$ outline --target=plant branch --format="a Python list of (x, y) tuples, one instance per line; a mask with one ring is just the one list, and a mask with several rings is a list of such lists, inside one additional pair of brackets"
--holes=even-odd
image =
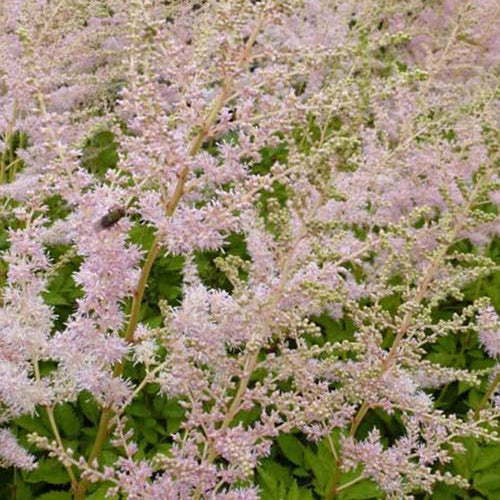
[[(143, 267), (137, 288), (134, 292), (131, 313), (125, 333), (125, 338), (128, 343), (133, 343), (135, 331), (139, 320), (143, 296), (152, 267), (161, 247), (158, 236), (152, 244)], [(195, 156), (200, 150), (212, 126), (230, 94), (232, 81), (228, 79), (223, 84), (221, 91), (215, 101), (213, 106), (204, 123), (194, 140), (189, 151), (189, 156)], [(114, 412), (112, 408), (105, 408), (102, 412), (98, 427), (97, 435), (89, 457), (89, 464), (98, 457), (103, 447), (108, 435), (110, 421)], [(171, 198), (166, 204), (166, 217), (172, 217), (182, 197), (189, 172), (189, 166), (184, 166), (178, 175), (178, 179)], [(248, 57), (247, 50), (254, 42), (256, 37), (262, 26), (263, 16), (261, 16), (256, 28), (248, 40), (240, 60), (241, 65), (245, 64)], [(74, 500), (83, 500), (88, 486), (88, 480), (82, 480), (79, 485), (78, 492)], [(113, 376), (120, 376), (123, 372), (123, 362), (119, 362), (113, 369)]]
[(491, 382), (486, 392), (483, 396), (474, 413), (475, 418), (476, 420), (479, 418), (480, 412), (486, 405), (493, 394), (497, 387), (500, 382), (500, 373), (499, 371)]
[[(57, 443), (60, 448), (64, 450), (64, 446), (54, 415), (53, 409), (50, 405), (45, 405), (46, 412), (52, 432)], [(73, 471), (71, 467), (67, 464), (63, 464), (69, 476), (73, 491), (76, 491), (77, 485), (77, 480)], [(41, 381), (41, 377), (38, 360), (34, 360), (33, 364), (34, 366), (35, 379), (39, 382)]]

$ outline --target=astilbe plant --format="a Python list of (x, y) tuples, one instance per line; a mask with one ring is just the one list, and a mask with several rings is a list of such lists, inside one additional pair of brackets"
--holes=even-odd
[[(120, 492), (130, 499), (259, 499), (253, 473), (279, 434), (299, 431), (313, 442), (327, 437), (337, 467), (323, 496), (330, 500), (363, 478), (373, 479), (388, 498), (411, 498), (416, 491), (432, 491), (436, 482), (463, 485), (465, 480), (444, 471), (465, 437), (497, 441), (499, 370), (474, 372), (442, 366), (427, 359), (430, 346), (444, 336), (476, 332), (485, 351), (494, 358), (500, 354), (499, 318), (487, 299), (480, 298), (445, 320), (433, 314), (445, 300), (461, 297), (464, 286), (499, 269), (482, 249), (500, 229), (494, 206), (499, 198), (495, 127), (499, 37), (494, 31), (496, 1), (328, 1), (324, 0), (167, 2), (151, 0), (9, 0), (0, 6), (0, 122), (3, 168), (16, 158), (25, 165), (12, 182), (3, 185), (4, 213), (12, 222), (2, 259), (8, 264), (0, 316), (0, 465), (32, 469), (36, 460), (16, 442), (8, 423), (22, 415), (46, 412), (53, 438), (30, 435), (31, 444), (62, 460), (75, 498), (84, 499), (91, 483), (108, 481), (111, 495)], [(157, 384), (162, 395), (179, 398), (186, 414), (168, 452), (149, 458), (140, 453), (127, 421), (127, 408), (149, 384)], [(177, 305), (160, 302), (163, 323), (154, 329), (141, 321), (141, 311), (152, 268), (161, 255), (177, 255), (183, 258), (182, 298)], [(91, 394), (102, 408), (95, 440), (87, 456), (64, 445), (54, 414), (61, 403), (74, 402), (83, 390)], [(476, 385), (489, 376), (492, 381), (476, 412), (458, 416), (438, 411), (428, 390), (456, 380)], [(73, 278), (81, 292), (69, 317), (61, 323), (43, 297), (51, 282), (68, 260), (79, 257)], [(120, 155), (116, 167), (103, 172), (87, 168), (81, 155), (90, 137), (111, 130)], [(388, 445), (375, 427), (365, 438), (357, 432), (366, 416), (376, 408), (398, 419), (404, 431)], [(325, 339), (315, 319), (322, 314), (351, 320), (355, 331), (349, 339)], [(216, 264), (229, 280), (225, 289), (211, 287), (199, 272), (197, 255), (217, 250)], [(130, 230), (142, 226), (154, 229), (155, 238), (146, 250), (130, 241)], [(108, 438), (120, 456), (112, 465), (100, 466), (100, 454)], [(229, 235), (238, 234), (245, 243), (245, 254), (224, 253)], [(146, 375), (141, 382), (124, 377), (126, 363), (141, 364)], [(14, 156), (8, 148), (15, 130), (24, 134)], [(356, 470), (351, 483), (339, 483), (341, 471)], [(67, 255), (50, 257), (53, 245), (66, 245)], [(477, 248), (464, 253), (458, 243), (469, 239)], [(392, 297), (399, 299), (391, 309), (383, 306)], [(250, 422), (238, 418), (246, 412), (255, 415)], [(276, 154), (270, 167), (262, 158)], [(54, 199), (61, 208), (54, 217)]]

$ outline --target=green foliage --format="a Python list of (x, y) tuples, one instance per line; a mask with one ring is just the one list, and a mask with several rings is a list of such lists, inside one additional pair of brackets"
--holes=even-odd
[(38, 497), (37, 496), (37, 500), (69, 500), (73, 499), (71, 493), (63, 491), (53, 491), (46, 493)]
[[(326, 439), (316, 445), (308, 443), (299, 434), (279, 435), (270, 456), (262, 461), (255, 476), (263, 500), (300, 499), (310, 500), (323, 499), (331, 484), (337, 467)], [(172, 443), (171, 436), (180, 429), (185, 414), (178, 400), (159, 395), (157, 385), (147, 387), (127, 410), (130, 426), (139, 445), (139, 455), (151, 457), (158, 453), (168, 454)], [(466, 454), (457, 454), (449, 469), (467, 478), (472, 485), (469, 491), (440, 484), (431, 497), (445, 500), (460, 499), (500, 499), (500, 445), (485, 445), (469, 439), (464, 442)], [(37, 470), (27, 473), (0, 470), (0, 497), (19, 500), (68, 498), (69, 479), (65, 470), (55, 459), (42, 459)], [(83, 391), (75, 404), (58, 405), (55, 409), (55, 418), (66, 446), (71, 446), (77, 453), (88, 454), (94, 438), (100, 414), (100, 407), (89, 393)], [(156, 260), (142, 313), (142, 319), (156, 327), (161, 320), (157, 306), (158, 300), (165, 299), (174, 305), (180, 300), (183, 258), (167, 255)], [(480, 369), (493, 365), (479, 346), (475, 334), (445, 336), (429, 351), (428, 359), (446, 366)], [(44, 298), (64, 320), (69, 315), (80, 292), (70, 277), (79, 264), (78, 257), (73, 257), (60, 267), (60, 273), (54, 277)], [(486, 387), (476, 388), (464, 383), (452, 383), (432, 392), (439, 408), (463, 414), (477, 407)], [(495, 273), (464, 288), (464, 298), (461, 302), (449, 301), (436, 312), (436, 319), (445, 318), (479, 296), (489, 296), (496, 308), (500, 309), (500, 274)], [(401, 435), (402, 427), (397, 416), (377, 410), (368, 413), (358, 431), (358, 437), (362, 437), (375, 426), (379, 429), (387, 446)], [(321, 327), (322, 337), (308, 339), (313, 342), (352, 340), (355, 327), (348, 317), (337, 320), (322, 315), (310, 319)], [(196, 256), (202, 277), (207, 285), (230, 290), (231, 286), (226, 277), (213, 262), (220, 252), (204, 252)], [(41, 408), (37, 416), (21, 416), (14, 421), (21, 443), (27, 445), (26, 434), (33, 432), (52, 438), (50, 424)], [(337, 498), (341, 500), (384, 498), (372, 481), (361, 480), (342, 490)], [(244, 240), (238, 234), (228, 238), (227, 253), (248, 259)], [(132, 231), (132, 239), (147, 249), (154, 235), (150, 229), (137, 225)], [(118, 457), (118, 453), (107, 444), (100, 458), (101, 465), (111, 465)], [(254, 411), (240, 412), (234, 423), (251, 424), (261, 410), (255, 407)], [(143, 380), (144, 368), (126, 364), (125, 376), (136, 381)], [(90, 500), (103, 500), (109, 485), (98, 485), (87, 495)], [(500, 246), (497, 239), (488, 249), (488, 256), (497, 262), (500, 258)], [(358, 478), (360, 471), (340, 474), (339, 487)], [(397, 306), (399, 298), (393, 295), (384, 299), (382, 306), (390, 312)], [(65, 257), (68, 248), (53, 247), (51, 253), (56, 262)], [(50, 372), (51, 364), (41, 364), (42, 373)], [(420, 495), (416, 498), (432, 498)]]
[(2, 152), (0, 152), (0, 184), (8, 183), (13, 181), (18, 173), (24, 166), (24, 162), (17, 154), (17, 150), (25, 148), (28, 138), (25, 133), (18, 131), (14, 131), (3, 134), (0, 138), (5, 144), (5, 146)]
[[(317, 444), (308, 443), (300, 434), (283, 434), (278, 437), (269, 457), (261, 461), (255, 477), (263, 500), (322, 500), (331, 488), (337, 467), (327, 439)], [(138, 456), (151, 457), (159, 453), (168, 454), (172, 443), (172, 435), (180, 430), (185, 413), (178, 400), (160, 395), (158, 387), (153, 384), (146, 387), (128, 408), (126, 414), (139, 447)], [(448, 469), (470, 480), (471, 490), (465, 491), (446, 485), (438, 485), (432, 496), (417, 494), (417, 498), (431, 498), (441, 500), (468, 499), (500, 499), (500, 445), (483, 444), (468, 438), (464, 442), (465, 454), (457, 454)], [(69, 479), (66, 471), (55, 458), (39, 457), (39, 467), (29, 473), (0, 469), (0, 499), (19, 500), (70, 500)], [(101, 410), (93, 397), (84, 390), (73, 404), (66, 403), (55, 407), (54, 414), (64, 445), (74, 449), (75, 453), (87, 456), (95, 437)], [(154, 263), (139, 319), (152, 327), (160, 326), (162, 321), (158, 306), (161, 299), (175, 306), (181, 302), (183, 257), (163, 254)], [(42, 298), (53, 307), (57, 317), (56, 329), (61, 329), (74, 309), (75, 301), (83, 295), (71, 277), (80, 265), (80, 258), (71, 254), (69, 247), (55, 246), (49, 249), (51, 258), (59, 266)], [(428, 352), (428, 359), (441, 365), (475, 370), (491, 367), (494, 362), (485, 355), (473, 333), (442, 337)], [(249, 260), (244, 238), (239, 233), (228, 236), (224, 252), (198, 252), (195, 257), (202, 279), (207, 286), (231, 291), (232, 286), (227, 277), (216, 265), (216, 258), (232, 255)], [(117, 147), (112, 132), (99, 130), (84, 144), (81, 162), (84, 167), (99, 177), (115, 167), (118, 160)], [(431, 392), (439, 409), (461, 415), (476, 409), (486, 389), (486, 382), (478, 388), (462, 382), (449, 384)], [(464, 287), (462, 301), (450, 300), (435, 311), (435, 320), (447, 319), (480, 296), (488, 296), (496, 309), (500, 311), (500, 273), (496, 272)], [(397, 414), (389, 415), (380, 410), (369, 412), (359, 428), (357, 437), (363, 438), (374, 426), (380, 430), (384, 444), (389, 445), (402, 434), (403, 429)], [(322, 315), (309, 318), (321, 328), (321, 338), (308, 338), (311, 343), (336, 342), (353, 339), (354, 323), (347, 317), (338, 320)], [(374, 483), (368, 480), (360, 480), (347, 487), (341, 488), (360, 476), (360, 470), (341, 474), (337, 485), (341, 490), (338, 500), (378, 499), (384, 497)], [(33, 451), (26, 439), (28, 433), (35, 432), (42, 436), (54, 438), (44, 409), (40, 408), (36, 415), (18, 417), (12, 423), (21, 443)], [(327, 135), (335, 133), (339, 139), (338, 151), (341, 168), (350, 168), (349, 159), (356, 151), (357, 145), (351, 132), (343, 129), (341, 118), (333, 117), (326, 130)], [(275, 162), (286, 163), (289, 147), (283, 143), (276, 148), (263, 148), (261, 161), (251, 167), (254, 173), (267, 174)], [(295, 140), (305, 154), (312, 145), (308, 142), (319, 137), (321, 130), (314, 116), (307, 117), (308, 134), (298, 131)], [(152, 228), (136, 223), (131, 231), (129, 239), (147, 251), (151, 246), (154, 236)], [(287, 199), (286, 189), (276, 181), (272, 191), (261, 194), (261, 208), (266, 215), (266, 200), (273, 199), (282, 207)], [(50, 219), (62, 218), (69, 211), (60, 198), (54, 197), (47, 201)], [(99, 459), (101, 465), (112, 465), (122, 451), (114, 449), (107, 443)], [(239, 412), (232, 425), (250, 425), (262, 409)], [(380, 301), (380, 306), (393, 315), (401, 303), (401, 298), (395, 293)], [(137, 383), (145, 376), (144, 367), (125, 364), (125, 376)], [(111, 484), (101, 484), (90, 487), (88, 500), (103, 500)], [(500, 264), (500, 241), (497, 237), (488, 247), (485, 255)], [(14, 221), (5, 221), (0, 228), (0, 251), (7, 248), (6, 225), (16, 226)], [(475, 252), (469, 242), (460, 242), (456, 249), (465, 252)], [(4, 280), (8, 266), (0, 262), (0, 286)], [(47, 375), (53, 367), (50, 363), (41, 363), (42, 376)], [(446, 133), (445, 140), (452, 140), (451, 132)], [(332, 436), (333, 441), (338, 447), (338, 436)], [(256, 381), (261, 374), (253, 375)], [(396, 66), (384, 70), (393, 71)], [(401, 66), (398, 71), (407, 71)]]
[(86, 141), (82, 150), (81, 165), (91, 173), (98, 176), (103, 177), (107, 170), (115, 168), (118, 161), (117, 144), (114, 140), (114, 136), (112, 132), (106, 130), (102, 130), (97, 132)]
[(77, 299), (82, 297), (83, 293), (80, 288), (76, 286), (73, 277), (74, 272), (78, 270), (81, 262), (81, 258), (72, 254), (71, 248), (60, 245), (49, 248), (49, 253), (54, 262), (59, 263), (57, 273), (51, 276), (47, 290), (43, 292), (42, 296), (46, 304), (53, 306), (56, 317), (55, 325), (56, 329), (61, 329), (73, 311)]
[(112, 483), (108, 483), (104, 482), (106, 483), (101, 484), (97, 489), (88, 495), (87, 496), (87, 500), (117, 500), (119, 497), (115, 495), (111, 496), (107, 496), (107, 492), (113, 485)]
[(59, 461), (55, 458), (41, 458), (38, 462), (37, 468), (32, 471), (23, 474), (27, 483), (37, 483), (42, 482), (54, 485), (60, 485), (69, 483), (70, 480), (66, 471)]
[[(327, 438), (323, 439), (317, 446), (309, 443), (305, 444), (297, 435), (280, 435), (277, 440), (277, 446), (273, 447), (270, 458), (263, 460), (257, 472), (257, 480), (261, 490), (263, 500), (278, 500), (292, 498), (305, 498), (313, 500), (324, 498), (332, 487), (337, 467)], [(340, 491), (336, 498), (343, 500), (351, 500), (374, 499), (382, 498), (380, 491), (374, 483), (368, 480), (359, 480), (343, 490), (342, 486), (358, 479), (360, 475), (360, 471), (342, 472), (338, 484)], [(335, 436), (330, 437), (335, 441)]]
[[(340, 342), (344, 340), (353, 340), (353, 335), (355, 331), (355, 327), (351, 319), (346, 316), (340, 319), (334, 319), (325, 314), (317, 317), (311, 317), (311, 320), (316, 324), (321, 327), (323, 341), (334, 343), (335, 342)], [(316, 339), (308, 339), (313, 343), (319, 341)]]
[(45, 423), (38, 417), (27, 415), (23, 415), (14, 419), (14, 424), (29, 433), (34, 432), (42, 436), (47, 436), (47, 437), (51, 435), (50, 427), (45, 425)]
[(79, 394), (78, 403), (79, 408), (88, 421), (93, 424), (97, 424), (99, 417), (99, 407), (97, 403), (91, 394), (87, 391), (83, 391)]
[(55, 418), (59, 428), (62, 431), (63, 435), (69, 439), (78, 437), (81, 429), (82, 421), (80, 414), (76, 412), (73, 406), (68, 403), (64, 403), (55, 407)]
[[(500, 482), (499, 478), (500, 462), (500, 445), (488, 444), (490, 445), (483, 445), (470, 438), (466, 438), (463, 442), (466, 449), (466, 454), (457, 454), (452, 466), (454, 472), (462, 476), (471, 482), (473, 489), (484, 498), (493, 499), (500, 498)], [(454, 498), (468, 498), (465, 492), (457, 491)]]
[[(264, 500), (276, 500), (286, 498), (324, 498), (335, 472), (335, 461), (325, 439), (317, 447), (303, 441), (296, 435), (280, 435), (270, 457), (263, 461), (258, 470), (257, 479)], [(472, 500), (484, 499), (493, 500), (500, 499), (500, 445), (490, 444), (486, 445), (469, 438), (463, 442), (466, 450), (464, 454), (456, 454), (453, 462), (447, 469), (468, 479), (472, 487), (467, 491), (440, 483), (431, 495), (417, 494), (417, 498), (445, 500), (465, 499)], [(428, 359), (441, 365), (476, 370), (490, 367), (495, 363), (483, 353), (474, 334), (467, 333), (462, 335), (449, 335), (440, 339), (429, 352)], [(486, 389), (486, 381), (480, 389), (464, 382), (447, 384), (443, 388), (432, 391), (439, 409), (464, 415), (470, 410), (475, 410)], [(449, 319), (453, 313), (472, 303), (477, 297), (488, 296), (496, 309), (500, 311), (500, 273), (495, 272), (466, 286), (463, 291), (464, 296), (462, 301), (451, 300), (441, 306), (435, 313), (435, 320)], [(404, 429), (397, 415), (389, 415), (380, 410), (369, 411), (358, 431), (357, 437), (362, 438), (375, 426), (380, 430), (385, 445), (389, 445), (402, 434)], [(335, 320), (324, 315), (310, 319), (321, 327), (322, 339), (309, 339), (313, 342), (352, 340), (354, 325), (347, 319)], [(344, 489), (336, 498), (346, 500), (385, 498), (374, 483), (363, 479)], [(500, 264), (500, 242), (496, 238), (487, 249), (486, 256)], [(400, 302), (398, 295), (390, 295), (380, 303), (388, 311), (394, 313)], [(359, 470), (340, 475), (339, 488), (359, 476)], [(469, 245), (468, 251), (473, 252), (473, 247)]]
[(280, 449), (284, 456), (291, 462), (297, 466), (302, 467), (304, 466), (304, 447), (298, 438), (292, 435), (284, 435), (279, 436), (277, 440)]
[[(178, 305), (181, 297), (182, 268), (184, 261), (184, 257), (166, 254), (159, 256), (155, 261), (150, 276), (140, 314), (140, 321), (152, 327), (157, 327), (161, 325), (162, 319), (158, 305), (160, 300), (165, 300), (172, 305)], [(135, 224), (130, 233), (130, 240), (135, 244), (141, 247), (146, 252), (150, 249), (154, 239), (154, 232), (152, 228), (141, 224)]]

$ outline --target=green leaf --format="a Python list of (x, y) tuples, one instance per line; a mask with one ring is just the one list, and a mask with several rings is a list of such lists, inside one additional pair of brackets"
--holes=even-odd
[(298, 466), (303, 466), (304, 462), (304, 447), (300, 441), (296, 437), (292, 435), (283, 434), (276, 439), (281, 450), (287, 459), (293, 463)]
[(473, 389), (468, 392), (468, 398), (467, 396), (469, 407), (476, 409), (479, 404), (482, 398), (481, 394), (475, 389)]
[[(458, 384), (457, 395), (461, 395), (462, 394), (471, 388), (471, 384), (467, 382), (461, 381)], [(469, 352), (468, 354), (470, 354)]]
[(69, 483), (69, 478), (67, 473), (63, 466), (55, 458), (43, 459), (38, 461), (38, 467), (34, 470), (26, 474), (26, 481), (30, 483), (44, 482), (51, 484), (64, 484)]
[(83, 149), (83, 153), (81, 161), (84, 168), (96, 175), (103, 176), (107, 170), (116, 167), (118, 159), (117, 146), (112, 132), (104, 130), (97, 132), (88, 140)]
[(469, 461), (466, 455), (460, 455), (456, 456), (453, 462), (454, 467), (457, 473), (464, 477), (466, 479), (471, 479), (472, 473)]
[(309, 477), (310, 475), (310, 473), (306, 470), (304, 468), (298, 467), (294, 469), (293, 470), (293, 475), (299, 477)]
[(170, 443), (161, 443), (157, 445), (155, 452), (158, 453), (168, 456), (171, 456), (171, 452), (172, 444)]
[(109, 489), (109, 488), (115, 486), (111, 483), (105, 483), (101, 485), (93, 492), (91, 494), (87, 495), (86, 500), (115, 500), (119, 498), (117, 495), (110, 496), (106, 496), (106, 494)]
[(433, 500), (456, 500), (456, 496), (453, 493), (452, 489), (447, 485), (442, 484), (438, 484), (435, 488), (432, 493), (432, 496)]
[(310, 448), (304, 448), (304, 459), (306, 467), (313, 472), (315, 479), (313, 483), (318, 494), (320, 495), (324, 495), (327, 487), (333, 476), (334, 470), (334, 463), (332, 458), (330, 455), (329, 460), (325, 460), (320, 456), (319, 452), (317, 456)]
[(139, 417), (149, 417), (151, 413), (150, 410), (144, 402), (138, 401), (134, 401), (128, 406), (127, 410), (127, 414), (128, 414)]
[(291, 477), (289, 469), (271, 460), (264, 460), (262, 466), (258, 468), (259, 472), (265, 471), (270, 474), (274, 477), (276, 481), (282, 481), (286, 486), (290, 486), (293, 482), (293, 478)]
[(48, 436), (52, 434), (47, 427), (43, 423), (39, 417), (32, 417), (27, 415), (23, 415), (18, 417), (13, 422), (20, 427), (30, 432), (35, 432), (42, 436)]
[(364, 480), (347, 488), (339, 494), (339, 500), (363, 500), (377, 498), (383, 498), (382, 494), (379, 489), (375, 483), (369, 480)]
[(288, 492), (286, 499), (287, 500), (302, 500), (302, 499), (297, 482), (294, 480), (291, 487)]
[(81, 421), (79, 417), (71, 405), (67, 403), (56, 406), (54, 412), (56, 420), (58, 425), (66, 437), (70, 438), (74, 438), (78, 436), (80, 432), (81, 426)]
[(161, 411), (162, 417), (167, 418), (183, 418), (184, 416), (185, 410), (179, 405), (178, 400), (174, 399), (168, 399)]
[(72, 500), (72, 496), (71, 493), (62, 491), (52, 491), (41, 495), (37, 497), (37, 500)]
[(102, 451), (99, 456), (99, 464), (102, 466), (111, 466), (115, 463), (118, 458), (117, 454), (111, 451)]
[[(484, 446), (479, 448), (478, 456), (473, 465), (473, 470), (478, 471), (486, 469), (500, 461), (500, 446)], [(498, 476), (499, 486), (500, 484), (500, 473), (499, 471)]]
[(155, 397), (152, 402), (153, 410), (157, 413), (161, 414), (161, 412), (166, 402), (164, 398), (160, 397)]
[(162, 298), (166, 298), (167, 300), (171, 301), (181, 296), (182, 290), (180, 286), (175, 286), (170, 283), (166, 282), (161, 282), (157, 284), (157, 288), (159, 293)]
[(380, 305), (386, 310), (392, 314), (396, 314), (398, 308), (401, 304), (401, 300), (400, 296), (396, 294), (397, 295), (390, 295), (386, 296), (381, 299), (380, 300)]
[(47, 291), (42, 293), (42, 296), (46, 304), (55, 306), (60, 305), (69, 305), (70, 303), (65, 297), (53, 291)]
[(146, 319), (144, 319), (144, 323), (151, 328), (157, 328), (161, 326), (163, 322), (163, 318), (161, 315), (157, 315)]
[(313, 494), (311, 490), (303, 487), (300, 487), (299, 490), (299, 500), (314, 500)]
[(286, 499), (287, 492), (292, 486), (294, 482), (286, 468), (272, 461), (268, 460), (269, 461), (264, 461), (264, 465), (258, 468), (258, 481), (261, 488), (261, 500), (282, 500)]
[[(253, 422), (257, 421), (262, 411), (260, 406), (256, 405), (252, 409), (248, 410), (240, 410), (235, 417), (231, 425), (236, 427), (240, 423), (242, 423), (244, 427), (250, 426)], [(257, 370), (255, 370), (254, 375)]]
[(154, 429), (148, 428), (142, 428), (142, 434), (146, 440), (148, 442), (152, 444), (156, 444), (158, 440), (158, 434)]
[(263, 493), (262, 498), (268, 500), (276, 498), (278, 490), (278, 480), (270, 472), (266, 471), (263, 467), (258, 467), (258, 475), (259, 483), (263, 491), (261, 492)]
[(163, 266), (165, 270), (174, 271), (178, 271), (182, 269), (183, 268), (184, 260), (184, 256), (180, 255), (176, 255), (178, 256), (169, 256), (165, 259), (166, 261), (164, 266)]
[(148, 250), (151, 246), (154, 239), (154, 231), (151, 227), (139, 224), (135, 224), (130, 231), (130, 238), (132, 242), (141, 246), (144, 250)]
[(14, 478), (14, 484), (9, 486), (13, 489), (14, 495), (7, 497), (12, 500), (33, 500), (33, 494), (30, 486), (25, 483), (19, 475)]
[(93, 396), (87, 391), (84, 391), (79, 395), (78, 400), (79, 406), (86, 418), (90, 421), (95, 424), (98, 422), (100, 411), (99, 407)]
[(145, 428), (149, 428), (151, 429), (155, 427), (156, 425), (156, 419), (152, 418), (145, 418), (141, 423)]
[(173, 434), (177, 432), (180, 428), (183, 421), (183, 418), (169, 418), (167, 421), (167, 430), (168, 434)]
[(474, 488), (481, 493), (491, 499), (500, 499), (500, 475), (498, 471), (486, 471), (476, 475), (473, 480)]

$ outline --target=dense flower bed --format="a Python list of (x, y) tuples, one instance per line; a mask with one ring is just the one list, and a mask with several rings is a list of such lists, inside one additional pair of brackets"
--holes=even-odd
[(267, 0), (160, 1), (156, 0), (6, 0), (0, 7), (0, 195), (1, 199), (0, 412), (0, 496), (4, 498), (56, 500), (89, 498), (253, 500), (408, 498), (498, 498), (500, 494), (499, 391), (500, 319), (498, 108), (499, 8), (495, 0)]

